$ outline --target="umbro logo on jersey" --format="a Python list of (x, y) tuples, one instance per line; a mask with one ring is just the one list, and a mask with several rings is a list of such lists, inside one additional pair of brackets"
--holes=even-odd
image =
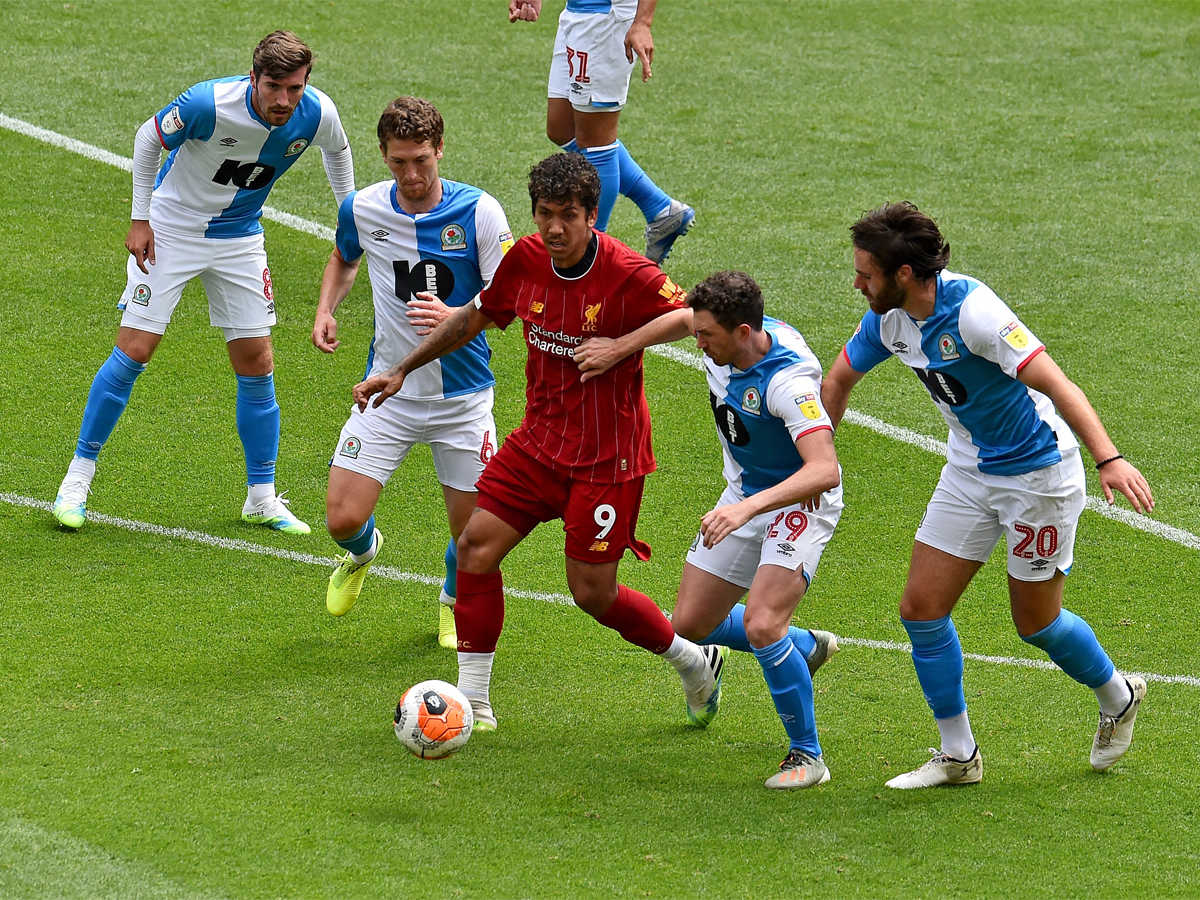
[(381, 241), (388, 237), (390, 233), (383, 229), (378, 229), (370, 233), (373, 238), (378, 241)]
[(239, 142), (236, 138), (227, 136), (223, 138), (219, 141), (220, 144), (227, 147), (231, 147)]
[(778, 552), (782, 555), (790, 557), (795, 550), (795, 546), (787, 542), (780, 542), (777, 546)]
[(308, 140), (304, 139), (297, 139), (290, 144), (285, 151), (284, 155), (289, 157), (301, 153), (308, 145)]
[(900, 352), (904, 352), (908, 350), (908, 345), (904, 342), (900, 341), (896, 341), (892, 343), (892, 347), (896, 350)]

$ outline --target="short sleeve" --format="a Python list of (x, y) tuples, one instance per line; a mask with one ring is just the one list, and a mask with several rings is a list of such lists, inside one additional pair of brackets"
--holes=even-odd
[(820, 400), (820, 382), (798, 366), (791, 366), (775, 374), (770, 381), (765, 399), (767, 410), (784, 423), (794, 441), (813, 431), (825, 429), (832, 431), (833, 425)]
[(313, 89), (320, 101), (321, 107), (321, 118), (313, 142), (321, 149), (327, 152), (335, 153), (346, 148), (348, 144), (348, 139), (341, 122), (337, 107), (330, 98), (323, 92)]
[(485, 285), (489, 284), (503, 257), (513, 245), (514, 241), (506, 216), (499, 202), (492, 196), (485, 192), (480, 195), (475, 212), (475, 228), (480, 276)]
[(1001, 299), (988, 286), (980, 284), (964, 299), (959, 316), (959, 331), (968, 349), (974, 354), (998, 365), (1009, 377), (1016, 378), (1019, 371), (1032, 357), (1044, 350), (1044, 346)]
[(863, 317), (851, 338), (845, 346), (844, 351), (847, 361), (856, 372), (865, 373), (890, 357), (892, 353), (883, 343), (880, 334), (880, 315), (868, 310)]
[(155, 115), (155, 124), (160, 141), (167, 150), (174, 150), (189, 139), (206, 140), (212, 136), (215, 125), (215, 102), (212, 82), (203, 82), (188, 89)]
[(339, 204), (335, 241), (336, 248), (344, 261), (353, 262), (363, 255), (353, 208), (358, 191), (353, 191)]

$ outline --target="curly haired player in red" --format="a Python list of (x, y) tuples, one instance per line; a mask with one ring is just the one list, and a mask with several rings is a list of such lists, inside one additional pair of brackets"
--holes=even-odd
[(617, 566), (626, 549), (647, 560), (651, 549), (634, 535), (645, 478), (655, 467), (640, 351), (593, 378), (582, 375), (575, 352), (588, 337), (618, 337), (682, 305), (684, 294), (656, 265), (615, 239), (594, 229), (601, 183), (593, 166), (578, 154), (555, 154), (532, 168), (528, 185), (537, 233), (520, 239), (502, 260), (489, 287), (450, 316), (398, 365), (354, 386), (354, 399), (361, 409), (384, 402), (400, 390), (408, 373), (466, 343), (489, 326), (505, 327), (521, 318), (528, 350), (525, 416), (488, 464), (478, 482), (478, 503), (459, 539), (456, 614), (460, 688), (472, 702), (477, 728), (496, 727), (489, 692), (493, 660), (505, 612), (500, 562), (540, 522), (561, 518), (564, 522), (567, 583), (577, 606), (630, 642), (664, 657), (681, 673), (690, 721), (703, 728), (715, 716), (725, 647), (701, 648), (678, 635), (654, 601), (617, 581)]

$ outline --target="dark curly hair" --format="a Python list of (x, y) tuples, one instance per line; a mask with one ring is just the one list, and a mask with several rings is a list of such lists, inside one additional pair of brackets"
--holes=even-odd
[(536, 211), (538, 200), (547, 200), (555, 203), (566, 204), (576, 200), (588, 215), (597, 209), (600, 193), (599, 175), (594, 167), (583, 155), (572, 152), (552, 154), (532, 168), (529, 174), (529, 192), (531, 200), (531, 210)]
[(924, 281), (935, 276), (947, 266), (950, 256), (950, 245), (944, 239), (935, 222), (912, 203), (904, 201), (884, 205), (863, 215), (850, 229), (854, 247), (868, 252), (877, 260), (885, 275), (891, 276), (903, 265), (909, 265), (917, 279)]
[(753, 278), (744, 272), (727, 270), (714, 273), (695, 286), (687, 295), (687, 303), (694, 310), (707, 310), (719, 325), (728, 331), (732, 331), (742, 324), (749, 324), (754, 331), (761, 331), (764, 314), (764, 304), (761, 290)]

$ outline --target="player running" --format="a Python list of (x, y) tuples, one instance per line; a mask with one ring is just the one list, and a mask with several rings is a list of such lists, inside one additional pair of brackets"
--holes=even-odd
[(911, 638), (914, 667), (941, 736), (941, 748), (926, 765), (888, 780), (887, 787), (906, 789), (981, 782), (983, 761), (968, 721), (963, 685), (963, 654), (950, 613), (1002, 535), (1007, 537), (1008, 582), (1012, 619), (1022, 640), (1040, 648), (1073, 679), (1092, 689), (1100, 704), (1099, 726), (1091, 749), (1091, 766), (1100, 771), (1110, 767), (1127, 752), (1146, 683), (1141, 677), (1119, 673), (1085, 621), (1062, 606), (1066, 573), (1070, 572), (1078, 520), (1085, 503), (1085, 478), (1076, 434), (1093, 456), (1107, 501), (1119, 490), (1140, 513), (1154, 509), (1153, 497), (1144, 476), (1120, 455), (1083, 392), (1065, 376), (1043, 345), (994, 292), (977, 279), (945, 270), (950, 250), (935, 222), (910, 203), (893, 203), (868, 213), (852, 226), (856, 287), (871, 306), (824, 381), (821, 398), (835, 427), (844, 414), (852, 388), (866, 372), (893, 355), (912, 368), (925, 385), (949, 426), (948, 459), (916, 534), (907, 582), (900, 603), (901, 622)]
[[(324, 273), (312, 336), (315, 347), (330, 354), (339, 346), (334, 312), (349, 293), (364, 254), (373, 289), (375, 332), (368, 357), (368, 376), (396, 366), (453, 309), (469, 303), (492, 276), (513, 239), (501, 204), (477, 187), (439, 178), (445, 124), (438, 110), (426, 100), (401, 96), (386, 107), (377, 126), (380, 149), (393, 178), (352, 193), (340, 205), (335, 245)], [(416, 443), (429, 444), (445, 501), (451, 537), (446, 554), (447, 572), (440, 599), (439, 644), (450, 649), (456, 646), (453, 611), (456, 567), (455, 542), (475, 506), (475, 484), (497, 443), (492, 412), (494, 378), (489, 366), (490, 350), (482, 333), (465, 345), (408, 377), (400, 394), (381, 407), (352, 407), (331, 462), (326, 501), (328, 532), (346, 553), (329, 578), (325, 604), (331, 614), (341, 616), (355, 606), (366, 574), (384, 541), (373, 514), (384, 486)]]
[(688, 294), (688, 309), (673, 311), (616, 341), (589, 340), (576, 355), (586, 378), (594, 377), (628, 352), (694, 333), (704, 360), (710, 402), (722, 448), (726, 486), (715, 507), (701, 518), (700, 531), (687, 556), (671, 620), (676, 632), (703, 645), (722, 645), (755, 654), (791, 745), (778, 771), (765, 781), (766, 788), (802, 790), (830, 780), (818, 737), (814, 708), (812, 674), (838, 649), (836, 637), (829, 632), (804, 630), (789, 624), (799, 602), (806, 593), (843, 509), (840, 471), (834, 447), (832, 424), (820, 404), (821, 366), (798, 331), (781, 321), (765, 316), (762, 292), (754, 280), (744, 272), (722, 271), (709, 276)]
[(500, 562), (540, 522), (561, 518), (564, 522), (567, 583), (576, 605), (631, 643), (665, 657), (682, 675), (690, 716), (704, 724), (717, 713), (723, 647), (704, 650), (676, 635), (662, 611), (645, 595), (617, 582), (618, 563), (627, 548), (639, 559), (648, 559), (651, 548), (635, 536), (644, 477), (655, 468), (640, 352), (631, 355), (602, 376), (584, 383), (573, 357), (588, 336), (618, 336), (680, 306), (684, 293), (653, 264), (610, 236), (594, 230), (600, 186), (596, 171), (581, 155), (567, 153), (548, 157), (530, 171), (529, 190), (538, 235), (523, 237), (503, 259), (491, 283), (475, 302), (457, 310), (399, 364), (354, 386), (354, 397), (360, 409), (379, 406), (400, 391), (409, 375), (493, 325), (503, 327), (520, 317), (528, 350), (525, 416), (487, 465), (478, 483), (478, 503), (458, 541), (458, 596), (454, 611), (458, 637), (459, 687), (471, 701), (478, 729), (497, 725), (489, 695), (494, 656), (505, 612)]
[[(567, 151), (582, 153), (597, 170), (601, 184), (596, 228), (604, 232), (619, 193), (636, 203), (645, 218), (646, 257), (661, 265), (677, 238), (688, 232), (697, 214), (691, 207), (666, 195), (638, 164), (618, 137), (619, 116), (626, 103), (635, 57), (641, 62), (643, 83), (651, 78), (654, 47), (651, 27), (658, 0), (569, 0), (559, 17), (549, 77), (546, 132), (549, 139)], [(536, 21), (541, 12), (542, 0), (509, 0), (509, 21)]]
[[(287, 533), (308, 534), (311, 529), (288, 509), (286, 500), (276, 494), (275, 472), (280, 433), (280, 411), (275, 397), (271, 327), (276, 323), (275, 302), (259, 218), (271, 187), (312, 144), (321, 149), (329, 182), (338, 203), (354, 189), (351, 151), (332, 100), (308, 83), (312, 65), (312, 51), (289, 31), (267, 34), (253, 52), (251, 74), (197, 83), (145, 122), (135, 136), (133, 162), (133, 206), (128, 237), (127, 285), (118, 305), (123, 312), (114, 350), (95, 375), (86, 403), (75, 454), (53, 504), (53, 515), (68, 529), (82, 527), (97, 458), (129, 401), (134, 382), (146, 368), (166, 329), (186, 283), (199, 276), (208, 295), (210, 323), (223, 331), (229, 358), (237, 379), (236, 424), (244, 452), (248, 488), (241, 519)], [(159, 168), (161, 149), (170, 153)]]

